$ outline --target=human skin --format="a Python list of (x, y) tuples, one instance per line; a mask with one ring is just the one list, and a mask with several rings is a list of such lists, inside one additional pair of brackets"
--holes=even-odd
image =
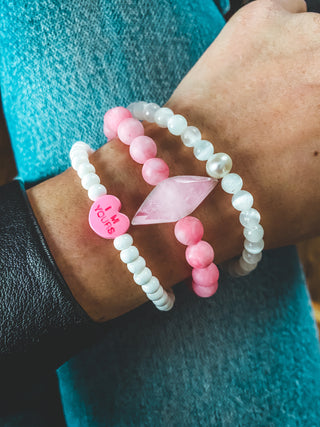
[[(261, 223), (265, 230), (265, 248), (273, 248), (295, 243), (302, 239), (320, 234), (320, 153), (320, 71), (320, 16), (305, 12), (304, 1), (283, 1), (259, 0), (244, 7), (230, 20), (220, 34), (182, 81), (166, 105), (186, 117), (189, 125), (199, 126), (203, 138), (214, 142), (215, 152), (227, 152), (233, 160), (233, 171), (243, 178), (244, 188), (254, 194), (254, 207), (261, 212)], [(54, 258), (73, 295), (93, 320), (100, 322), (114, 318), (146, 302), (146, 297), (122, 262), (111, 241), (107, 241), (94, 234), (88, 225), (87, 216), (91, 203), (75, 171), (70, 168), (63, 173), (28, 190), (27, 194)], [(152, 188), (142, 180), (141, 167), (130, 158), (128, 147), (116, 139), (97, 150), (90, 158), (109, 194), (114, 194), (121, 199), (124, 212), (131, 218)], [(185, 247), (176, 241), (173, 233), (174, 223), (129, 228), (136, 246), (164, 287), (168, 288), (190, 276), (191, 270), (184, 258)], [(194, 213), (203, 222), (205, 230), (204, 239), (211, 243), (215, 251), (215, 262), (219, 264), (241, 253), (244, 240), (238, 218), (239, 214), (231, 205), (231, 196), (223, 192), (219, 185)], [(145, 134), (154, 138), (158, 146), (158, 155), (170, 165), (170, 176), (187, 174), (206, 175), (205, 163), (195, 159), (191, 149), (185, 147), (179, 138), (153, 124), (145, 124)], [(77, 215), (72, 214), (76, 205)]]

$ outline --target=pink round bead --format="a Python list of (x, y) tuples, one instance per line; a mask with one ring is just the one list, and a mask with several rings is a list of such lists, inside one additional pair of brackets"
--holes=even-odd
[(185, 245), (193, 245), (199, 242), (202, 238), (204, 233), (204, 229), (202, 224), (200, 220), (192, 216), (188, 216), (181, 219), (176, 223), (174, 231), (176, 237), (179, 242)]
[(117, 135), (117, 133), (115, 131), (111, 130), (107, 127), (105, 123), (104, 122), (103, 129), (104, 134), (108, 139), (109, 140), (114, 139)]
[(118, 136), (121, 141), (126, 145), (130, 145), (134, 138), (138, 137), (139, 136), (144, 135), (144, 128), (141, 122), (140, 121), (133, 118), (127, 118), (120, 123), (118, 127)]
[(193, 281), (197, 283), (197, 285), (205, 287), (209, 287), (213, 285), (214, 283), (218, 281), (219, 277), (219, 271), (217, 266), (213, 263), (211, 263), (208, 267), (204, 268), (194, 268), (192, 271), (192, 275)]
[(131, 156), (137, 163), (144, 164), (148, 160), (155, 157), (157, 153), (157, 148), (156, 144), (153, 139), (147, 136), (143, 135), (137, 137), (131, 142), (129, 151)]
[(113, 132), (117, 134), (119, 124), (124, 120), (128, 118), (131, 118), (132, 116), (131, 112), (127, 109), (123, 107), (116, 107), (107, 111), (105, 115), (104, 116), (104, 126), (110, 131), (108, 132)]
[(192, 284), (192, 288), (196, 295), (200, 296), (198, 297), (206, 298), (210, 297), (215, 294), (218, 288), (218, 282), (209, 287), (207, 287), (199, 286), (197, 283), (193, 282)]
[(145, 162), (142, 168), (142, 173), (144, 180), (148, 183), (152, 185), (156, 185), (165, 179), (167, 179), (169, 175), (169, 168), (167, 164), (162, 159), (158, 158), (151, 158)]
[(199, 242), (193, 245), (189, 245), (186, 249), (185, 255), (186, 259), (190, 266), (201, 269), (209, 266), (212, 262), (214, 258), (214, 252), (212, 246), (207, 242), (200, 240)]

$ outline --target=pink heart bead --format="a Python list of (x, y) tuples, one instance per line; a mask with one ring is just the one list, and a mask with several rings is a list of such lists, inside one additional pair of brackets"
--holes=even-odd
[(96, 200), (91, 207), (89, 214), (89, 223), (94, 232), (105, 239), (113, 239), (125, 233), (128, 229), (130, 225), (130, 221), (127, 216), (119, 212), (121, 208), (121, 203), (119, 199), (112, 195), (104, 195)]

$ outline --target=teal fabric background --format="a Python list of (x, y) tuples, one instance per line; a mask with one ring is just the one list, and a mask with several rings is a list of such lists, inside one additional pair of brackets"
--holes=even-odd
[[(57, 371), (66, 422), (69, 427), (134, 426), (317, 426), (320, 418), (320, 362), (319, 345), (309, 297), (295, 248), (290, 247), (266, 252), (258, 269), (248, 277), (236, 280), (222, 274), (219, 291), (212, 299), (199, 299), (183, 284), (176, 286), (177, 302), (171, 313), (158, 313), (150, 303), (128, 314), (107, 324), (105, 339), (96, 346), (80, 353)], [(4, 1), (1, 7), (1, 92), (5, 113), (20, 176), (30, 185), (59, 173), (69, 166), (68, 151), (75, 140), (82, 139), (97, 148), (106, 142), (102, 131), (103, 115), (108, 108), (141, 99), (164, 103), (182, 78), (220, 31), (225, 21), (211, 0), (187, 1), (176, 0), (150, 1), (93, 0), (89, 1), (35, 0), (31, 2), (18, 1), (14, 2)]]

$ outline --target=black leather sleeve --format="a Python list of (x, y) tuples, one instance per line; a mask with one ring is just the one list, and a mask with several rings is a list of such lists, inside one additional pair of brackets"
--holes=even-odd
[(11, 183), (0, 188), (0, 378), (22, 374), (31, 369), (40, 372), (48, 371), (59, 366), (71, 356), (98, 336), (101, 331), (99, 326), (91, 320), (79, 304), (75, 301), (57, 267), (30, 206), (23, 185), (20, 181), (16, 180)]

